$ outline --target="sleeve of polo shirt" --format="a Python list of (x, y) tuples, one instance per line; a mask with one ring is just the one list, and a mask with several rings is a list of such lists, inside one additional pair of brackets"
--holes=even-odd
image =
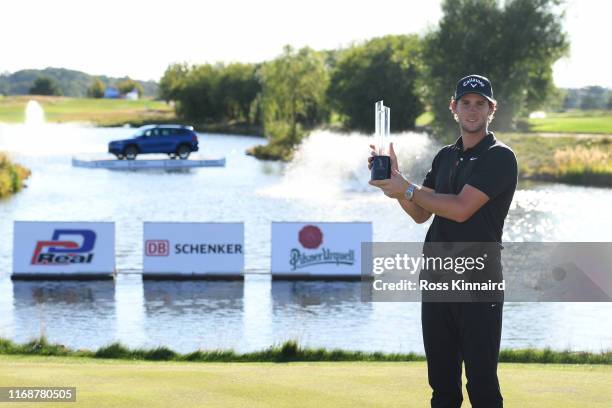
[(432, 167), (427, 173), (422, 184), (422, 186), (435, 190), (435, 183), (439, 165), (439, 158), (441, 154), (442, 150), (437, 153), (432, 162)]
[(491, 200), (512, 186), (516, 184), (518, 172), (517, 169), (517, 161), (513, 151), (506, 147), (494, 147), (480, 158), (484, 159), (475, 167), (473, 172), (466, 183), (476, 188), (486, 194)]

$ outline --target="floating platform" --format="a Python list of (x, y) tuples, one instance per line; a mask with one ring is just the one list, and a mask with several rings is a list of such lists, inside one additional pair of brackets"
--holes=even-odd
[(185, 160), (175, 159), (143, 159), (129, 160), (107, 159), (93, 159), (72, 157), (72, 164), (74, 167), (93, 168), (120, 169), (125, 169), (129, 170), (136, 169), (180, 169), (206, 167), (224, 167), (226, 162), (225, 158), (213, 159), (189, 159)]
[(270, 278), (274, 281), (345, 281), (349, 282), (354, 281), (368, 281), (373, 280), (373, 276), (364, 275), (344, 274), (306, 274), (280, 273), (272, 273)]
[(195, 281), (199, 280), (214, 281), (244, 281), (244, 274), (206, 273), (183, 274), (179, 273), (174, 274), (170, 273), (153, 273), (149, 272), (145, 273), (143, 271), (142, 278), (143, 280), (160, 281)]
[(11, 276), (11, 280), (16, 281), (87, 281), (110, 280), (114, 280), (116, 275), (115, 273), (13, 273)]

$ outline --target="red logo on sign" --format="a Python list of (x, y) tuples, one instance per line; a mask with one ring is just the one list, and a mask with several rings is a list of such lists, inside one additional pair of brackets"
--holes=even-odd
[(145, 243), (145, 252), (146, 256), (169, 256), (169, 240), (147, 240)]
[(311, 225), (307, 225), (302, 228), (299, 233), (299, 241), (302, 246), (308, 249), (315, 249), (319, 247), (322, 243), (323, 235), (320, 229), (316, 226)]

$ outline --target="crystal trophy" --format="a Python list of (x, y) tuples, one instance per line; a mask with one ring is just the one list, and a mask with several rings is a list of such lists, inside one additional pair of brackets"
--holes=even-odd
[(371, 180), (382, 180), (391, 178), (391, 160), (389, 155), (390, 133), (390, 108), (383, 105), (383, 101), (382, 100), (375, 103), (375, 142), (376, 154), (373, 158), (371, 172)]

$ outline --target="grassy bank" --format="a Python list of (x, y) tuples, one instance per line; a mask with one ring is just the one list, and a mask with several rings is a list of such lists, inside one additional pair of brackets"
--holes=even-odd
[[(583, 111), (578, 110), (560, 113), (548, 113), (546, 118), (538, 119), (525, 119), (521, 121), (528, 131), (513, 133), (496, 132), (498, 138), (510, 145), (517, 155), (519, 162), (519, 178), (559, 182), (571, 184), (612, 187), (612, 111)], [(417, 124), (424, 126), (430, 125), (433, 118), (430, 112), (426, 112), (417, 119)]]
[[(525, 118), (519, 119), (519, 126), (523, 132), (532, 133), (555, 133), (578, 134), (612, 134), (612, 111), (606, 110), (572, 110), (565, 112), (547, 112), (545, 118)], [(416, 127), (430, 126), (434, 119), (432, 112), (426, 111), (416, 119)]]
[(13, 96), (9, 97), (0, 97), (0, 122), (11, 123), (23, 123), (25, 119), (25, 110), (28, 101), (35, 100), (41, 105), (45, 113), (46, 122), (58, 123), (73, 122), (86, 122), (101, 126), (118, 126), (128, 123), (143, 123), (172, 121), (176, 119), (173, 108), (164, 102), (146, 99), (133, 101), (118, 99), (101, 99), (79, 98), (34, 96)]
[[(62, 345), (51, 344), (43, 337), (24, 344), (17, 344), (9, 340), (0, 338), (0, 355), (66, 356), (92, 358), (132, 360), (208, 362), (299, 362), (365, 361), (396, 362), (425, 361), (425, 357), (415, 353), (391, 353), (303, 348), (293, 341), (288, 341), (283, 344), (260, 351), (245, 353), (237, 353), (232, 350), (200, 350), (185, 354), (178, 353), (165, 347), (150, 349), (130, 349), (118, 343), (111, 344), (94, 351), (88, 350), (72, 350)], [(503, 350), (500, 354), (500, 362), (523, 363), (562, 364), (593, 364), (612, 365), (612, 351), (599, 353), (563, 351), (555, 351), (548, 349), (523, 349), (521, 350)]]
[(562, 182), (572, 184), (612, 187), (612, 136), (592, 137), (578, 137), (574, 135), (560, 136), (555, 136), (527, 133), (498, 133), (498, 138), (509, 145), (515, 152), (519, 161), (519, 178)]
[(30, 174), (30, 171), (21, 165), (13, 163), (9, 157), (4, 153), (0, 152), (0, 198), (6, 197), (18, 192), (24, 187), (24, 180), (28, 178)]
[(612, 134), (612, 111), (590, 110), (572, 110), (572, 111), (557, 113), (547, 113), (546, 118), (536, 119), (528, 119), (529, 130), (533, 132), (560, 133), (587, 134)]
[[(146, 99), (133, 101), (118, 99), (101, 99), (31, 96), (18, 96), (4, 97), (0, 96), (0, 122), (9, 123), (23, 123), (25, 119), (25, 110), (28, 101), (35, 100), (40, 104), (45, 112), (45, 121), (52, 123), (67, 123), (71, 122), (88, 123), (103, 127), (120, 126), (128, 124), (135, 127), (155, 123), (181, 123), (182, 121), (176, 117), (173, 107), (162, 101)], [(203, 123), (188, 123), (201, 132), (250, 135), (261, 136), (263, 131), (260, 126), (232, 122), (211, 124)]]
[(287, 162), (292, 160), (295, 151), (295, 147), (290, 145), (284, 140), (269, 140), (266, 144), (258, 145), (248, 149), (245, 154), (253, 156), (261, 160), (283, 161)]
[[(152, 362), (109, 360), (96, 360), (87, 358), (24, 356), (0, 356), (0, 386), (76, 386), (77, 402), (69, 405), (79, 407), (286, 407), (429, 407), (430, 390), (427, 380), (427, 371), (425, 362), (333, 362), (276, 364), (272, 363), (223, 363), (197, 364), (181, 362)], [(612, 366), (515, 364), (504, 363), (499, 366), (498, 372), (506, 406), (526, 408), (557, 407), (576, 408), (581, 407), (598, 408), (609, 407), (612, 400)], [(46, 403), (45, 406), (64, 406), (66, 403)], [(464, 385), (465, 406), (470, 407)]]

